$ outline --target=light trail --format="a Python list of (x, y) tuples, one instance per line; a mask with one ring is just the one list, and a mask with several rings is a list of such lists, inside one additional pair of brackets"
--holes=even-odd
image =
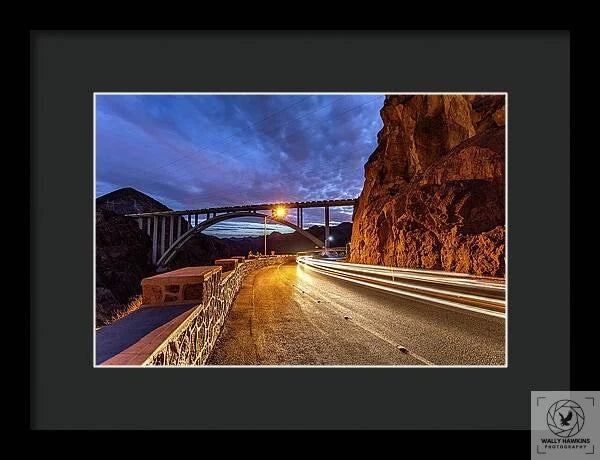
[(504, 298), (505, 296), (505, 283), (497, 278), (475, 277), (477, 276), (467, 274), (446, 272), (439, 272), (428, 270), (407, 269), (392, 267), (387, 267), (345, 263), (341, 265), (338, 263), (343, 259), (312, 259), (311, 264), (320, 266), (324, 268), (340, 269), (346, 272), (353, 272), (361, 274), (367, 273), (387, 279), (407, 279), (421, 282), (436, 283), (441, 283), (447, 286), (463, 287), (488, 291), (494, 296)]
[[(497, 317), (505, 318), (506, 301), (504, 295), (506, 285), (494, 281), (478, 279), (468, 274), (469, 283), (461, 282), (452, 278), (463, 278), (463, 274), (453, 274), (446, 272), (442, 275), (432, 271), (423, 271), (422, 276), (416, 276), (417, 270), (395, 269), (390, 271), (390, 267), (362, 266), (358, 264), (350, 264), (320, 260), (305, 256), (297, 257), (298, 262), (301, 266), (322, 274), (346, 281), (440, 306), (464, 310)], [(477, 289), (486, 292), (491, 291), (495, 297), (489, 297), (485, 295), (477, 295), (448, 290), (448, 286)], [(396, 278), (413, 281), (429, 283), (441, 287), (424, 286), (396, 280)], [(376, 273), (379, 277), (369, 276)], [(380, 277), (386, 276), (387, 280)], [(501, 298), (496, 297), (501, 294)]]

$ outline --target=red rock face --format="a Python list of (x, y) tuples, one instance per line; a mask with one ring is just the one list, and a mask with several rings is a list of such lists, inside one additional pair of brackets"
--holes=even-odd
[(504, 276), (505, 238), (505, 126), (505, 96), (472, 96), (452, 95), (430, 96), (416, 95), (412, 96), (387, 96), (381, 114), (384, 126), (378, 135), (378, 146), (365, 165), (365, 183), (354, 212), (350, 262), (463, 272), (486, 276)]

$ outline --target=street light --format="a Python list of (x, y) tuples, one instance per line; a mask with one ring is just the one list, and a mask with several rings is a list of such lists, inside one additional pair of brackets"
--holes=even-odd
[(272, 214), (274, 217), (278, 218), (282, 218), (286, 217), (287, 213), (287, 209), (283, 207), (277, 207), (273, 209)]
[[(287, 214), (287, 210), (286, 208), (282, 206), (278, 206), (278, 207), (272, 209), (272, 217), (276, 219), (281, 219), (285, 218)], [(267, 253), (267, 248), (266, 225), (266, 221), (267, 217), (265, 215), (264, 220), (264, 254), (266, 257)]]

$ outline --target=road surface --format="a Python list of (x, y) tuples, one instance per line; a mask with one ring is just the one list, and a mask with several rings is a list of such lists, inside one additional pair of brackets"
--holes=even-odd
[(505, 319), (470, 312), (433, 306), (337, 279), (311, 271), (300, 265), (291, 263), (262, 269), (251, 274), (247, 277), (229, 313), (220, 336), (207, 364), (218, 365), (505, 365)]

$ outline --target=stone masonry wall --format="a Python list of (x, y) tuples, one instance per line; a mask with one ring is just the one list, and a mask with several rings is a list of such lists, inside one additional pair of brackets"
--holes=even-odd
[(172, 332), (167, 342), (163, 342), (162, 346), (151, 354), (145, 361), (143, 365), (166, 365), (170, 366), (193, 365), (204, 365), (214, 346), (229, 311), (245, 277), (252, 271), (268, 266), (282, 263), (293, 260), (293, 256), (275, 256), (248, 260), (238, 265), (233, 271), (223, 273), (216, 272), (208, 277), (204, 282), (203, 301), (185, 321), (176, 329)]

